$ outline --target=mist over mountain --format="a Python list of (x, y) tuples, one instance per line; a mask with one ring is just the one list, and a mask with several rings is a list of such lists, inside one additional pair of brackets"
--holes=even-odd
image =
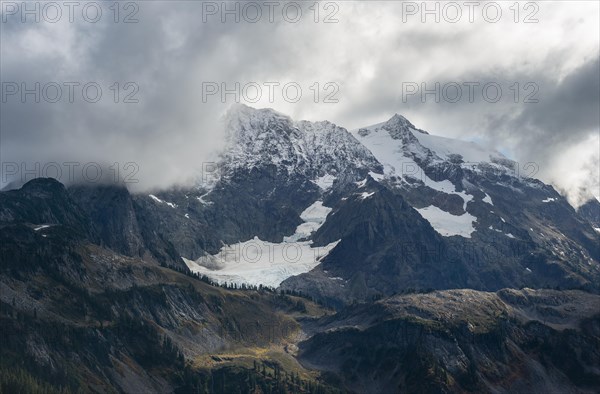
[[(494, 24), (482, 19), (482, 5), (476, 8), (472, 24), (468, 19), (468, 9), (463, 7), (459, 23), (435, 22), (433, 14), (423, 24), (420, 6), (415, 15), (404, 17), (408, 2), (383, 2), (376, 5), (357, 3), (321, 4), (317, 23), (310, 3), (300, 5), (303, 17), (296, 23), (287, 22), (282, 3), (274, 12), (272, 23), (265, 7), (258, 23), (236, 22), (232, 14), (223, 21), (219, 2), (216, 15), (208, 14), (204, 3), (155, 4), (150, 2), (119, 12), (119, 19), (134, 12), (135, 23), (114, 23), (114, 10), (103, 6), (103, 17), (96, 23), (85, 22), (79, 8), (71, 23), (66, 8), (57, 22), (22, 22), (21, 9), (3, 11), (3, 80), (5, 97), (1, 110), (2, 162), (27, 164), (27, 170), (53, 162), (118, 164), (124, 176), (134, 172), (124, 167), (128, 162), (137, 164), (136, 180), (128, 186), (136, 191), (166, 188), (194, 180), (203, 163), (216, 161), (211, 152), (222, 147), (225, 135), (218, 119), (235, 103), (274, 108), (297, 119), (325, 120), (350, 129), (376, 123), (399, 111), (420, 127), (442, 136), (475, 140), (502, 150), (520, 164), (537, 163), (539, 177), (558, 188), (576, 207), (594, 195), (600, 198), (598, 167), (598, 36), (589, 33), (598, 30), (598, 4), (580, 1), (575, 8), (562, 3), (546, 4), (536, 10), (519, 8), (519, 23), (514, 23), (514, 11), (502, 4), (502, 18)], [(503, 94), (497, 102), (486, 100), (482, 90), (487, 82), (499, 85)], [(89, 82), (103, 89), (98, 102), (85, 101), (82, 89)], [(286, 83), (297, 83), (303, 91), (297, 103), (281, 93)], [(461, 86), (461, 99), (447, 101), (444, 86)], [(257, 100), (241, 91), (251, 81), (263, 88)], [(41, 90), (48, 85), (48, 99), (54, 96), (54, 83), (63, 89), (59, 102), (48, 101)], [(323, 90), (326, 83), (337, 85), (336, 103), (322, 102), (333, 90)], [(203, 98), (205, 82), (219, 85), (219, 93)], [(77, 83), (71, 103), (65, 83)], [(264, 83), (280, 83), (272, 96)], [(35, 91), (39, 82), (38, 103), (33, 93), (22, 97), (23, 90)], [(534, 13), (536, 23), (522, 23), (523, 17)], [(222, 97), (222, 86), (237, 93)], [(407, 96), (406, 83), (419, 90)], [(465, 84), (479, 83), (472, 95)], [(19, 169), (17, 178), (32, 179)], [(15, 83), (18, 90), (12, 95), (7, 89)], [(61, 181), (69, 181), (66, 167)], [(0, 178), (1, 188), (11, 180)], [(323, 23), (329, 15), (336, 23)], [(28, 57), (19, 56), (25, 47)], [(319, 95), (315, 102), (315, 82)], [(424, 96), (426, 90), (438, 92)], [(525, 102), (527, 97), (539, 102)]]
[(580, 0), (568, 2), (255, 1), (132, 1), (116, 2), (0, 2), (0, 393), (347, 394), (554, 393), (587, 394), (600, 393), (600, 38), (600, 3)]

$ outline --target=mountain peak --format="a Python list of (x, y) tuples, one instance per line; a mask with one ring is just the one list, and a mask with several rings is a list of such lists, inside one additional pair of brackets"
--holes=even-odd
[(250, 119), (261, 119), (280, 118), (291, 119), (286, 115), (281, 113), (271, 108), (256, 108), (243, 104), (239, 103), (231, 106), (226, 113), (225, 118), (229, 121), (235, 120)]
[(385, 122), (385, 125), (394, 126), (399, 126), (415, 128), (413, 124), (406, 118), (403, 116), (397, 113), (395, 113), (390, 119)]
[(66, 190), (63, 184), (59, 181), (54, 178), (47, 177), (45, 178), (39, 177), (41, 178), (35, 178), (27, 182), (20, 188), (24, 191), (41, 191), (45, 192), (52, 191), (62, 191)]
[(409, 120), (408, 122), (408, 119), (402, 115), (398, 113), (395, 113), (388, 121), (396, 120), (400, 121), (407, 122), (410, 124), (411, 124)]
[(267, 130), (276, 131), (284, 129), (289, 131), (292, 127), (292, 119), (288, 116), (270, 108), (257, 109), (243, 104), (235, 104), (229, 108), (224, 117), (226, 126), (228, 139), (239, 140), (245, 140), (249, 138), (256, 138), (261, 134)]
[(389, 120), (383, 123), (382, 127), (387, 130), (391, 132), (396, 132), (404, 131), (404, 132), (412, 130), (416, 131), (423, 134), (428, 134), (426, 131), (416, 128), (407, 118), (402, 115), (395, 113)]
[(396, 114), (381, 125), (381, 129), (386, 130), (390, 135), (393, 139), (397, 139), (410, 138), (412, 135), (411, 131), (416, 129), (414, 125), (404, 117), (398, 114)]

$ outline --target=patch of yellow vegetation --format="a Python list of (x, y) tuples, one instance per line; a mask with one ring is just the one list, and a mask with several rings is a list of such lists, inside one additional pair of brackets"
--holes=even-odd
[(225, 366), (239, 366), (250, 369), (254, 368), (254, 361), (261, 363), (276, 363), (280, 365), (281, 369), (289, 373), (293, 372), (299, 374), (302, 379), (309, 380), (315, 380), (320, 374), (316, 371), (308, 370), (301, 365), (294, 356), (285, 350), (285, 346), (277, 345), (272, 345), (267, 347), (246, 347), (224, 352), (203, 355), (195, 358), (192, 364), (193, 368), (206, 369), (218, 368)]

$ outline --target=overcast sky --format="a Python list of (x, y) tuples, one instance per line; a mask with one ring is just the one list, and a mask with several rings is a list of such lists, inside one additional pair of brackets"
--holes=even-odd
[[(50, 163), (81, 162), (117, 163), (123, 178), (135, 170), (126, 163), (137, 164), (135, 191), (166, 187), (193, 178), (221, 145), (224, 133), (217, 120), (237, 98), (229, 93), (224, 104), (214, 87), (233, 89), (240, 83), (240, 101), (256, 107), (271, 107), (297, 119), (328, 120), (350, 129), (381, 122), (398, 112), (432, 134), (469, 139), (500, 150), (523, 165), (533, 161), (540, 168), (536, 176), (556, 186), (576, 205), (585, 197), (600, 194), (599, 173), (600, 127), (599, 2), (521, 2), (517, 8), (513, 2), (482, 2), (470, 8), (463, 3), (429, 2), (433, 14), (424, 14), (421, 3), (362, 1), (302, 3), (300, 17), (296, 5), (283, 2), (245, 6), (243, 2), (227, 5), (240, 13), (224, 14), (221, 2), (135, 2), (79, 4), (71, 10), (60, 1), (57, 9), (39, 2), (39, 23), (23, 11), (21, 2), (2, 2), (1, 47), (2, 100), (0, 117), (2, 176), (14, 171), (12, 163)], [(36, 103), (34, 94), (21, 95), (23, 88), (35, 90), (35, 82), (40, 82), (40, 103)], [(439, 103), (433, 93), (423, 96), (422, 87), (433, 91), (439, 82)], [(97, 88), (102, 88), (102, 96), (94, 103)], [(56, 84), (63, 90), (58, 101)], [(257, 97), (256, 83), (261, 87), (261, 97)], [(84, 100), (82, 86), (89, 84)], [(297, 101), (296, 87), (303, 89)], [(498, 87), (503, 94), (496, 100)]]

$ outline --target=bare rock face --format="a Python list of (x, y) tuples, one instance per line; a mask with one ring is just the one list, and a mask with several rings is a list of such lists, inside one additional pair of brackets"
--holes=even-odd
[(410, 392), (591, 392), (600, 389), (598, 369), (600, 358), (598, 335), (600, 320), (600, 297), (579, 291), (525, 290), (506, 290), (495, 293), (488, 293), (469, 290), (453, 290), (411, 295), (396, 296), (370, 304), (354, 307), (310, 324), (312, 337), (301, 344), (299, 358), (305, 365), (326, 370), (335, 375), (348, 390), (367, 393)]
[(69, 195), (66, 188), (59, 182), (51, 178), (38, 178), (30, 181), (17, 190), (12, 190), (0, 193), (0, 224), (27, 223), (40, 226), (62, 224), (72, 228), (81, 233), (96, 239), (96, 235), (91, 221), (81, 210)]
[(600, 202), (596, 198), (592, 198), (584, 204), (577, 209), (577, 213), (583, 218), (587, 220), (596, 230), (596, 231), (600, 231), (600, 223)]
[(136, 215), (133, 198), (124, 186), (102, 185), (87, 187), (83, 185), (76, 185), (69, 188), (70, 195), (90, 218), (95, 225), (103, 244), (117, 252), (129, 256), (143, 256), (144, 244)]

